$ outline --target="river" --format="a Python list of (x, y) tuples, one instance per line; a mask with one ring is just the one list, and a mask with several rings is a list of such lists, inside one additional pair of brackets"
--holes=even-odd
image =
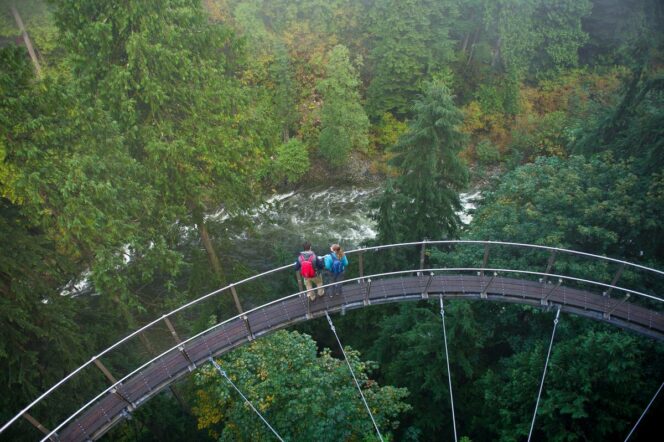
[[(292, 261), (305, 239), (312, 243), (314, 251), (326, 254), (330, 243), (340, 243), (345, 250), (356, 248), (364, 241), (376, 237), (376, 223), (371, 217), (372, 210), (369, 203), (380, 195), (380, 187), (330, 186), (307, 188), (273, 195), (258, 206), (237, 217), (231, 217), (222, 210), (209, 215), (207, 219), (212, 236), (217, 239), (216, 247), (223, 254), (233, 256), (253, 272), (265, 271)], [(470, 223), (475, 204), (481, 197), (480, 192), (460, 193), (463, 210), (459, 215), (464, 224)], [(88, 271), (75, 280), (71, 281), (60, 294), (76, 296), (91, 291)], [(200, 240), (196, 229), (189, 228), (181, 230), (186, 243), (195, 246)]]
[[(305, 238), (314, 245), (314, 250), (326, 251), (329, 244), (335, 242), (340, 244), (347, 250), (358, 247), (364, 240), (376, 238), (376, 223), (371, 217), (370, 202), (380, 195), (380, 187), (365, 187), (348, 186), (344, 187), (314, 187), (273, 195), (258, 207), (244, 214), (245, 223), (236, 223), (222, 212), (211, 215), (208, 221), (218, 224), (231, 239), (231, 247), (235, 253), (255, 267), (266, 268), (265, 258), (278, 259), (282, 257), (292, 257), (300, 248), (302, 242)], [(463, 209), (460, 215), (463, 223), (469, 223), (472, 218), (472, 210), (481, 196), (479, 192), (460, 194)]]

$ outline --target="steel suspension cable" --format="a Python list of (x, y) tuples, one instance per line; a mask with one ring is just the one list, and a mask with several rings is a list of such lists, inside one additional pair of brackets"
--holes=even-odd
[(342, 352), (351, 374), (365, 406), (373, 424), (377, 434), (381, 442), (384, 441), (376, 422), (358, 382), (344, 349), (336, 332), (336, 329), (327, 311), (325, 311), (326, 318)]
[(443, 333), (444, 337), (444, 344), (445, 352), (447, 367), (449, 388), (451, 405), (453, 426), (454, 434), (454, 438), (455, 442), (457, 441), (457, 432), (455, 420), (455, 411), (451, 379), (451, 374), (449, 360), (448, 348), (446, 335), (445, 318), (444, 305), (443, 296), (441, 293), (440, 300), (440, 312), (442, 320)]
[(283, 442), (283, 439), (261, 414), (253, 405), (244, 395), (232, 381), (225, 371), (220, 366), (211, 356), (209, 360), (216, 369), (231, 385), (235, 390), (252, 409), (272, 432), (278, 439), (279, 441)]
[(535, 408), (528, 437), (528, 442), (532, 439), (531, 438), (534, 426), (537, 413), (541, 395), (547, 370), (548, 365), (557, 325), (559, 320), (560, 306), (557, 311), (556, 316), (554, 320), (554, 325), (549, 347), (540, 386), (538, 394)]
[(656, 398), (662, 389), (663, 385), (664, 387), (664, 382), (662, 382), (662, 383), (657, 391), (649, 403), (640, 417), (637, 421), (632, 429), (623, 442), (627, 442), (630, 438), (632, 434), (636, 429), (643, 417), (645, 416), (653, 402), (654, 402)]

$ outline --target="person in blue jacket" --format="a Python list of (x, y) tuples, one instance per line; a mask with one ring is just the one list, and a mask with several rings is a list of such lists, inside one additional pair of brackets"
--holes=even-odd
[[(345, 268), (348, 266), (348, 260), (339, 244), (331, 244), (330, 253), (325, 256), (324, 261), (325, 268), (327, 275), (327, 283), (337, 283), (343, 281)], [(329, 290), (330, 296), (331, 297), (337, 294), (342, 294), (342, 284), (333, 285)]]

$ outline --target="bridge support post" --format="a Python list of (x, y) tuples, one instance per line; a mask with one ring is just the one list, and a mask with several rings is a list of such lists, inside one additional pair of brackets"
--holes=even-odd
[(482, 264), (482, 269), (480, 272), (480, 276), (483, 277), (484, 275), (484, 270), (487, 266), (489, 255), (489, 251), (490, 249), (489, 244), (484, 244), (484, 254)]
[(117, 381), (107, 368), (104, 365), (100, 360), (95, 357), (94, 356), (93, 361), (94, 363), (97, 367), (105, 376), (109, 381), (113, 384), (117, 383)]
[(177, 333), (174, 327), (171, 322), (167, 316), (163, 316), (164, 321), (166, 324), (168, 328), (176, 343), (179, 344), (182, 342)]
[(242, 318), (248, 333), (248, 340), (251, 341), (255, 339), (255, 337), (252, 331), (249, 323), (248, 318), (246, 315), (243, 315)]
[(358, 253), (359, 269), (359, 274), (360, 278), (363, 278), (364, 276), (364, 255), (363, 250)]
[[(117, 384), (118, 382), (110, 372), (104, 365), (97, 357), (93, 358), (93, 362), (112, 384)], [(111, 393), (115, 394), (128, 404), (128, 405), (132, 410), (136, 408), (136, 404), (129, 400), (127, 396), (120, 391), (120, 389), (122, 384), (120, 384), (115, 387), (111, 389)]]
[[(621, 276), (623, 272), (625, 265), (623, 262), (620, 266), (613, 278), (610, 285), (614, 287), (618, 280)], [(609, 296), (614, 288), (610, 287), (602, 294), (605, 296)]]
[(298, 285), (299, 290), (300, 292), (304, 291), (304, 289), (302, 277), (300, 273), (299, 272), (295, 272), (296, 278)]
[(308, 319), (312, 319), (313, 317), (311, 311), (311, 301), (309, 297), (308, 297), (306, 293), (302, 294), (299, 296), (303, 296), (306, 304), (306, 318)]
[(488, 289), (497, 275), (497, 274), (498, 273), (494, 272), (491, 278), (488, 283), (484, 286), (480, 294), (480, 296), (482, 299), (486, 299), (488, 298), (487, 293), (486, 293)]
[(127, 410), (130, 411), (134, 411), (132, 410), (136, 409), (136, 404), (135, 404), (128, 399), (119, 389), (120, 388), (113, 388), (111, 391), (112, 394), (115, 394), (126, 403), (128, 404)]
[(558, 281), (556, 285), (548, 291), (548, 292), (541, 300), (541, 305), (546, 306), (548, 305), (548, 300), (551, 295), (555, 291), (559, 288), (563, 281), (562, 279), (558, 279)]
[(236, 291), (234, 283), (229, 286), (237, 309), (239, 314), (242, 314), (243, 312), (242, 306), (241, 306), (239, 298)]
[(626, 302), (630, 297), (631, 296), (628, 292), (625, 297), (619, 302), (618, 302), (607, 312), (603, 313), (603, 318), (607, 320), (611, 319), (611, 314), (620, 306)]
[(184, 346), (185, 345), (181, 345), (177, 347), (183, 357), (185, 358), (188, 363), (188, 368), (190, 372), (193, 372), (196, 368), (196, 366), (188, 354)]
[[(179, 404), (181, 408), (185, 413), (190, 414), (190, 411), (186, 404), (181, 395), (177, 390), (174, 385), (170, 385), (169, 389)], [(173, 325), (167, 316), (162, 316), (162, 317), (168, 328), (176, 343), (177, 344), (181, 344), (182, 342)]]
[(420, 260), (419, 267), (421, 271), (424, 268), (426, 252), (426, 243), (427, 239), (425, 238), (422, 243), (420, 254)]
[[(49, 430), (45, 427), (38, 421), (32, 416), (26, 412), (22, 414), (22, 417), (26, 419), (27, 421), (44, 434), (46, 435), (50, 434), (50, 430)], [(55, 440), (52, 437), (51, 440)]]
[(371, 285), (372, 282), (371, 279), (367, 279), (365, 286), (366, 288), (364, 294), (364, 298), (363, 302), (365, 306), (367, 306), (371, 304), (369, 297), (370, 297)]
[(422, 299), (427, 299), (429, 298), (429, 294), (428, 292), (434, 277), (434, 272), (431, 272), (425, 288), (423, 292), (422, 293)]
[(543, 279), (543, 283), (546, 284), (548, 278), (547, 274), (549, 274), (555, 262), (556, 258), (557, 251), (556, 250), (552, 250), (547, 262), (547, 266), (545, 270), (545, 275)]

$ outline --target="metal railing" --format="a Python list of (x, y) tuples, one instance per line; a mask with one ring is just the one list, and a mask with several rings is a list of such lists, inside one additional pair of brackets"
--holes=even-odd
[[(222, 324), (255, 309), (244, 313), (237, 287), (293, 269), (293, 264), (288, 264), (241, 280), (209, 293), (185, 304), (159, 317), (114, 343), (74, 370), (35, 399), (0, 428), (0, 434), (14, 424), (22, 416), (46, 435), (45, 441), (75, 417), (105, 394), (139, 371), (171, 351)], [(618, 259), (577, 251), (553, 247), (519, 243), (490, 241), (452, 240), (425, 241), (375, 246), (348, 251), (346, 255), (357, 255), (358, 277), (347, 279), (346, 283), (365, 278), (365, 257), (367, 253), (379, 252), (387, 250), (414, 247), (420, 247), (420, 263), (419, 270), (423, 269), (427, 247), (483, 246), (482, 265), (477, 267), (459, 267), (432, 269), (427, 270), (463, 272), (468, 271), (509, 273), (540, 277), (540, 281), (545, 282), (547, 278), (553, 278), (598, 286), (605, 289), (604, 294), (609, 295), (614, 290), (635, 295), (635, 297), (664, 302), (662, 297), (637, 290), (617, 286), (616, 283), (626, 269), (634, 269), (659, 278), (664, 277), (664, 272), (656, 269)], [(180, 342), (147, 362), (117, 381), (70, 416), (50, 432), (33, 417), (28, 412), (85, 369), (93, 364), (102, 371), (107, 378), (115, 380), (101, 362), (100, 358), (108, 355), (120, 346), (159, 324), (164, 322), (175, 336), (175, 330), (168, 319), (173, 316), (224, 292), (231, 292), (239, 315), (219, 321), (208, 329)], [(608, 263), (617, 264), (619, 267), (610, 283), (601, 282), (575, 276), (550, 273), (557, 256), (562, 254)], [(545, 272), (528, 270), (486, 267), (490, 254), (490, 247), (537, 250), (549, 252)], [(419, 269), (413, 269), (391, 272), (385, 272), (374, 275), (383, 277), (411, 273)], [(301, 296), (305, 291), (301, 290), (295, 294), (265, 303), (259, 308), (295, 296)]]

